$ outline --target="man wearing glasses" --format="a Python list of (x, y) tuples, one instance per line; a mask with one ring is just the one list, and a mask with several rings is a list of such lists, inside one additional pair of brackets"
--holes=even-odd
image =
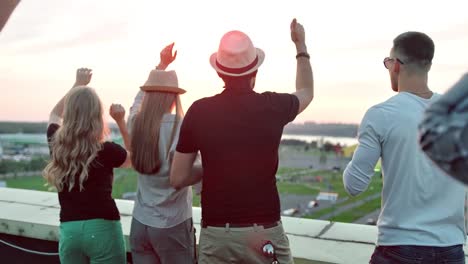
[(441, 96), (432, 92), (428, 87), (428, 73), (431, 67), (434, 53), (434, 43), (427, 35), (419, 32), (407, 32), (395, 37), (389, 57), (384, 59), (384, 64), (390, 75), (391, 87), (397, 94), (386, 101), (370, 108), (365, 115), (360, 126), (358, 136), (359, 143), (352, 160), (344, 171), (343, 180), (347, 192), (352, 195), (357, 195), (366, 190), (374, 173), (374, 167), (380, 157), (382, 162), (383, 176), (382, 207), (378, 222), (378, 235), (377, 246), (369, 263), (466, 263), (462, 246), (465, 242), (466, 235), (464, 227), (464, 186), (449, 177), (444, 176), (442, 172), (431, 163), (421, 150), (418, 143), (418, 125), (422, 120), (426, 107)]

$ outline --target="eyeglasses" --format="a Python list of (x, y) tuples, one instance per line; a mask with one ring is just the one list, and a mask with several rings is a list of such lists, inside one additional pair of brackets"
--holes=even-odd
[(393, 64), (395, 60), (399, 63), (403, 65), (405, 64), (400, 60), (401, 59), (395, 58), (386, 57), (385, 59), (384, 57), (383, 63), (386, 69), (389, 69), (391, 65), (392, 62)]
[(261, 249), (262, 250), (262, 254), (266, 257), (272, 259), (272, 260), (271, 264), (280, 264), (275, 253), (275, 249), (271, 241), (266, 241), (268, 242), (265, 242)]

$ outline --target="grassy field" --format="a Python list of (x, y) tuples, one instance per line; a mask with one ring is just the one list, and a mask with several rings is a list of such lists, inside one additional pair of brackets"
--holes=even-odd
[[(131, 169), (116, 169), (114, 173), (114, 182), (112, 196), (115, 198), (121, 198), (124, 193), (131, 192), (135, 192), (137, 188), (137, 173)], [(36, 176), (32, 177), (27, 177), (15, 178), (6, 180), (7, 184), (7, 187), (25, 189), (45, 191), (54, 191), (47, 186), (45, 180), (40, 176)], [(318, 191), (304, 184), (294, 183), (278, 182), (277, 184), (279, 192), (285, 194), (312, 195), (319, 193)], [(194, 194), (193, 199), (193, 206), (200, 206), (200, 196)]]
[(9, 179), (6, 180), (7, 184), (7, 187), (13, 188), (26, 189), (44, 191), (48, 191), (49, 188), (46, 185), (46, 183), (42, 176), (37, 176), (33, 177), (25, 177)]
[(314, 189), (307, 185), (303, 184), (292, 183), (284, 182), (277, 182), (277, 186), (279, 194), (286, 194), (307, 195), (316, 195), (320, 192), (316, 189)]
[[(367, 190), (363, 193), (358, 196), (353, 197), (348, 195), (344, 189), (342, 182), (332, 182), (333, 189), (338, 193), (340, 198), (347, 198), (343, 201), (338, 203), (334, 206), (322, 209), (315, 212), (311, 214), (305, 216), (305, 218), (316, 219), (322, 216), (330, 213), (334, 211), (338, 207), (347, 205), (366, 198), (377, 193), (380, 193), (382, 189), (382, 179), (377, 175), (373, 177), (373, 178)], [(376, 209), (380, 208), (380, 203)], [(380, 201), (380, 198), (376, 199)], [(355, 208), (351, 209), (355, 211)], [(344, 222), (346, 221), (341, 221)]]
[(337, 222), (342, 222), (351, 223), (368, 214), (372, 212), (373, 212), (381, 207), (381, 197), (374, 199), (360, 206), (359, 206), (335, 216), (330, 219), (329, 220)]
[[(356, 197), (349, 197), (343, 186), (341, 170), (336, 172), (327, 170), (318, 171), (305, 167), (302, 168), (280, 167), (277, 173), (278, 180), (277, 185), (279, 193), (284, 195), (288, 194), (314, 196), (321, 191), (337, 192), (339, 201), (332, 207), (324, 208), (305, 216), (307, 218), (317, 219), (324, 215), (331, 213), (339, 207), (348, 205), (380, 192), (382, 187), (382, 178), (377, 174), (373, 179), (367, 191)], [(121, 198), (124, 193), (135, 192), (137, 188), (137, 173), (131, 169), (115, 169), (114, 182), (112, 196), (115, 198)], [(30, 177), (11, 179), (7, 180), (7, 187), (47, 191), (52, 191), (45, 184), (45, 182), (41, 176)], [(377, 209), (380, 205), (375, 201), (371, 201), (361, 206), (352, 209), (334, 217), (332, 220), (348, 222), (356, 219), (373, 210)], [(280, 151), (280, 156), (292, 154), (296, 155), (317, 156), (322, 154), (316, 149), (310, 149), (306, 152), (304, 147), (285, 146), (281, 146)], [(200, 196), (194, 194), (193, 199), (193, 206), (200, 206)], [(328, 153), (327, 156), (334, 156), (334, 153)]]
[[(343, 187), (341, 172), (323, 171), (313, 171), (309, 169), (287, 168), (279, 168), (278, 173), (282, 177), (289, 177), (295, 179), (296, 183), (278, 181), (277, 186), (280, 194), (311, 195), (316, 195), (321, 191), (330, 191), (337, 192), (341, 201), (334, 206), (322, 209), (303, 217), (307, 218), (316, 219), (326, 214), (330, 213), (338, 207), (347, 205), (365, 198), (376, 193), (381, 192), (382, 182), (379, 176), (374, 177), (367, 191), (356, 197), (349, 197)], [(115, 171), (113, 191), (112, 196), (115, 198), (121, 198), (124, 193), (131, 192), (135, 192), (137, 188), (137, 173), (131, 169), (116, 169)], [(10, 179), (7, 180), (7, 186), (13, 188), (30, 189), (44, 191), (53, 191), (53, 189), (48, 187), (42, 176), (37, 176), (33, 177), (26, 177)], [(331, 220), (343, 222), (351, 222), (380, 207), (380, 198), (371, 201), (363, 205), (336, 216)], [(298, 178), (305, 177), (313, 177), (320, 176), (324, 179), (322, 182), (304, 182)], [(200, 195), (193, 195), (193, 206), (200, 206)]]

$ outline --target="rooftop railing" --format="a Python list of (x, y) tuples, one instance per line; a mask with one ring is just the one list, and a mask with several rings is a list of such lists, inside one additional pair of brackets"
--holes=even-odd
[[(359, 263), (367, 263), (374, 249), (377, 235), (377, 230), (375, 226), (343, 223), (288, 217), (282, 217), (282, 221), (290, 242), (293, 258), (302, 259), (301, 263), (344, 263), (348, 264)], [(0, 188), (0, 234), (10, 235), (50, 241), (59, 241), (59, 212), (60, 208), (57, 193), (5, 188)], [(121, 220), (126, 241), (127, 251), (129, 251), (129, 243), (128, 239), (130, 228), (133, 206), (133, 201), (121, 200), (115, 200), (121, 214)], [(201, 208), (193, 207), (193, 216), (195, 227), (200, 231)], [(467, 247), (464, 252), (468, 252)]]

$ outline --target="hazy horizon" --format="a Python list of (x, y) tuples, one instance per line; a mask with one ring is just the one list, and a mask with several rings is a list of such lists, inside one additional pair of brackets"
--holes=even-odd
[[(332, 124), (347, 125), (359, 125), (359, 123), (339, 122), (325, 122), (327, 121), (321, 122), (317, 122), (313, 120), (307, 120), (303, 121), (294, 121), (288, 124), (297, 125), (305, 125), (308, 123), (312, 123), (320, 125)], [(46, 123), (49, 121), (47, 120), (30, 121), (12, 120), (1, 120), (0, 118), (0, 123)], [(117, 125), (114, 120), (110, 119), (105, 121), (110, 124)]]
[(295, 123), (305, 122), (358, 124), (368, 108), (393, 96), (387, 71), (381, 62), (389, 53), (394, 37), (405, 31), (423, 31), (435, 41), (436, 50), (429, 81), (430, 88), (442, 94), (468, 70), (468, 63), (465, 50), (468, 45), (468, 19), (466, 15), (467, 1), (409, 1), (397, 0), (387, 4), (368, 0), (314, 2), (306, 1), (272, 2), (266, 7), (264, 2), (242, 0), (235, 3), (221, 3), (217, 1), (192, 1), (176, 0), (168, 2), (150, 1), (120, 2), (106, 0), (96, 1), (22, 0), (0, 34), (0, 82), (2, 86), (0, 101), (0, 120), (25, 122), (47, 121), (51, 108), (73, 85), (76, 67), (88, 67), (93, 69), (93, 79), (89, 85), (96, 89), (106, 107), (114, 103), (121, 103), (128, 110), (140, 85), (145, 82), (149, 72), (159, 62), (159, 52), (166, 44), (175, 41), (178, 52), (177, 60), (169, 68), (177, 71), (180, 86), (189, 92), (181, 97), (185, 111), (196, 100), (222, 92), (222, 82), (210, 66), (207, 58), (216, 50), (222, 35), (229, 30), (236, 29), (246, 32), (257, 46), (265, 51), (266, 58), (258, 73), (255, 91), (293, 92), (295, 88), (296, 59), (294, 46), (290, 39), (289, 24), (294, 16), (305, 26), (307, 43), (315, 78), (315, 98), (309, 107), (295, 119)]

